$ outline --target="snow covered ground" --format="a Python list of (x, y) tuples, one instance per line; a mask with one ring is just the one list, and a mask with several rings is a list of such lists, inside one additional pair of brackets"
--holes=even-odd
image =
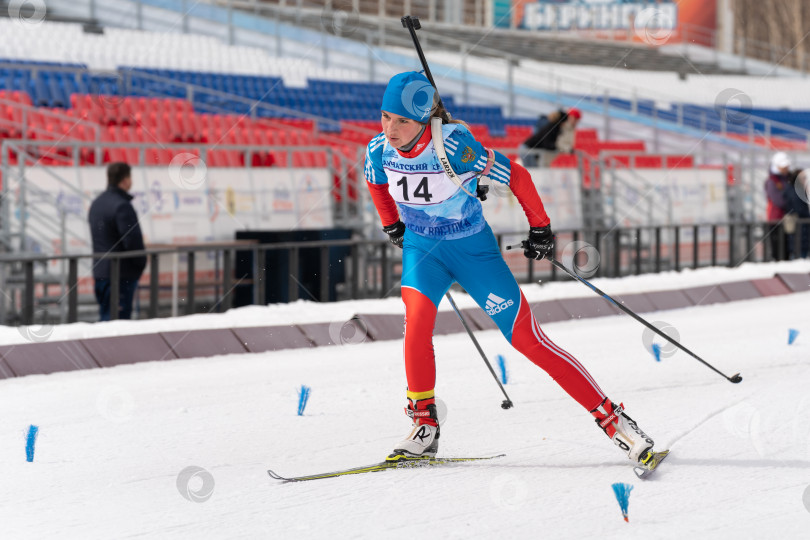
[[(0, 538), (411, 538), (415, 536), (437, 538), (805, 538), (810, 525), (810, 318), (808, 293), (648, 314), (648, 319), (674, 325), (685, 345), (729, 375), (741, 371), (744, 381), (735, 386), (680, 351), (657, 363), (642, 343), (644, 328), (626, 315), (547, 324), (545, 330), (554, 341), (579, 357), (612, 399), (623, 401), (630, 415), (672, 455), (652, 479), (642, 482), (584, 411), (541, 371), (510, 348), (496, 331), (477, 333), (490, 358), (503, 353), (510, 369), (507, 389), (516, 407), (501, 410), (501, 395), (466, 334), (435, 338), (438, 369), (437, 394), (447, 406), (440, 456), (507, 454), (494, 462), (421, 470), (405, 470), (295, 484), (280, 484), (266, 476), (268, 467), (283, 475), (307, 474), (377, 462), (408, 432), (408, 421), (402, 412), (405, 385), (400, 341), (366, 343), (328, 348), (142, 364), (0, 381)], [(305, 303), (248, 310), (252, 324), (274, 324), (274, 317), (310, 321), (366, 311), (372, 302), (353, 302), (326, 306)], [(600, 282), (606, 292), (665, 289), (707, 279), (700, 271)], [(86, 336), (132, 333), (154, 321), (65, 326), (56, 332)], [(238, 310), (227, 315), (160, 320), (162, 330), (231, 325), (241, 316)], [(632, 483), (628, 523), (624, 522), (610, 486), (615, 482)], [(574, 296), (581, 284), (563, 283), (532, 291), (530, 295)], [(743, 279), (757, 272), (771, 276), (777, 265), (752, 265), (736, 271), (706, 270)], [(25, 462), (25, 432), (31, 423), (40, 427), (34, 463)], [(297, 416), (297, 390), (303, 383), (313, 388), (305, 416)], [(779, 271), (806, 271), (807, 262), (779, 266)], [(786, 345), (789, 328), (801, 331), (794, 345)]]

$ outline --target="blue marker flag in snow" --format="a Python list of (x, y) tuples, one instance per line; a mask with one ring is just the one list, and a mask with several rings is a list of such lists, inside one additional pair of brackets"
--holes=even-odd
[(788, 345), (792, 345), (795, 341), (799, 334), (799, 331), (795, 329), (789, 329), (788, 344)]
[(501, 355), (497, 355), (498, 364), (500, 369), (501, 375), (501, 380), (502, 384), (507, 384), (507, 378), (508, 380), (507, 374), (506, 363), (505, 358)]
[(629, 522), (628, 516), (629, 498), (630, 493), (633, 489), (633, 485), (622, 483), (613, 483), (612, 487), (622, 512), (623, 517), (626, 522)]
[(302, 385), (299, 391), (298, 416), (303, 415), (308, 399), (311, 390), (309, 386)]
[(651, 347), (654, 355), (657, 362), (661, 362), (661, 346), (658, 344), (653, 343)]
[(28, 431), (26, 438), (26, 454), (27, 462), (33, 462), (34, 456), (35, 444), (38, 432), (38, 426), (30, 425)]

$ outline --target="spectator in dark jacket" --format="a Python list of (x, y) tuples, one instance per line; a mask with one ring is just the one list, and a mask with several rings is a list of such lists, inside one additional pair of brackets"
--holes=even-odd
[[(128, 163), (110, 163), (107, 169), (108, 188), (93, 201), (89, 211), (89, 221), (94, 253), (105, 255), (109, 253), (144, 250), (144, 244), (136, 212), (131, 202), (133, 198), (128, 192), (132, 187), (131, 169)], [(146, 265), (146, 256), (120, 258), (120, 271), (118, 319), (131, 319), (133, 297), (139, 280)], [(93, 275), (95, 282), (95, 294), (100, 307), (100, 321), (110, 320), (111, 259), (103, 256), (94, 260)]]
[(573, 151), (575, 129), (582, 115), (578, 109), (573, 108), (567, 111), (560, 110), (555, 111), (546, 116), (540, 116), (535, 131), (520, 147), (521, 155), (524, 166), (529, 167), (538, 166), (537, 159), (538, 154), (542, 157), (539, 166), (547, 168), (559, 152), (569, 153)]
[(768, 177), (765, 183), (765, 189), (767, 197), (767, 220), (774, 223), (769, 234), (773, 259), (778, 260), (791, 258), (789, 252), (791, 245), (782, 226), (782, 221), (787, 211), (787, 203), (785, 199), (785, 192), (789, 186), (790, 168), (791, 162), (787, 154), (783, 152), (778, 152), (772, 156)]

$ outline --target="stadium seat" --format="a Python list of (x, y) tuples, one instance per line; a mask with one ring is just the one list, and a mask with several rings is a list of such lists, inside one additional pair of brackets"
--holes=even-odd
[(640, 168), (658, 168), (662, 167), (663, 161), (662, 156), (654, 155), (636, 155), (634, 163), (635, 167)]

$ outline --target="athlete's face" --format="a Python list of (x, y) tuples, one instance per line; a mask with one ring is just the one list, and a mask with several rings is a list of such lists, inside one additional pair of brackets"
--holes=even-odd
[(399, 148), (408, 144), (418, 135), (422, 128), (422, 124), (406, 117), (384, 111), (382, 111), (381, 123), (384, 134), (390, 144), (395, 148)]

